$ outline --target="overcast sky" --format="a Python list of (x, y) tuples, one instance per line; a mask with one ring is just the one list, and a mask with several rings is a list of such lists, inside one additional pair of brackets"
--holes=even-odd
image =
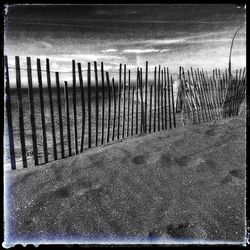
[[(43, 60), (47, 57), (51, 60), (51, 70), (60, 71), (71, 71), (71, 59), (82, 62), (84, 69), (88, 61), (92, 62), (96, 59), (98, 66), (102, 60), (106, 70), (117, 71), (120, 63), (125, 64), (132, 69), (137, 66), (144, 66), (146, 59), (151, 67), (160, 64), (170, 68), (172, 72), (177, 72), (179, 66), (199, 68), (210, 70), (216, 67), (224, 69), (228, 66), (228, 59), (231, 41), (234, 33), (238, 27), (244, 23), (246, 11), (244, 8), (237, 8), (237, 5), (204, 5), (200, 5), (82, 5), (78, 6), (74, 5), (18, 5), (9, 7), (6, 11), (5, 28), (5, 38), (4, 53), (9, 56), (9, 64), (14, 66), (14, 55), (21, 55), (21, 65), (25, 68), (26, 56), (31, 56), (34, 64), (37, 57)], [(246, 63), (246, 36), (245, 27), (236, 35), (232, 56), (232, 69), (244, 67)]]

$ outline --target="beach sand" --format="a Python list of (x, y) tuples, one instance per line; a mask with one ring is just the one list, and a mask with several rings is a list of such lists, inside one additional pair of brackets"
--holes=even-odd
[(145, 135), (140, 135), (97, 148), (88, 150), (78, 155), (40, 166), (5, 172), (5, 237), (4, 244), (8, 245), (26, 243), (49, 243), (58, 240), (62, 242), (84, 244), (88, 242), (96, 243), (105, 240), (111, 243), (119, 242), (158, 243), (179, 243), (184, 242), (223, 243), (244, 244), (246, 232), (245, 197), (246, 179), (245, 175), (246, 167), (246, 125), (245, 117), (235, 117), (217, 121), (215, 126), (210, 123), (188, 126)]

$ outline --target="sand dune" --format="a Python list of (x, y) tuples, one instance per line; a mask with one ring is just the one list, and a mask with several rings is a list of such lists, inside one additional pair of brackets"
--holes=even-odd
[(168, 242), (203, 242), (211, 243), (215, 241), (242, 244), (246, 241), (245, 234), (245, 118), (232, 118), (218, 121), (215, 127), (210, 123), (139, 136), (109, 145), (86, 151), (79, 155), (41, 166), (20, 170), (5, 172), (5, 216), (6, 226), (5, 243), (9, 244), (29, 242), (38, 243), (53, 241), (59, 239), (63, 242), (85, 243), (106, 240), (110, 242), (123, 241), (147, 243)]

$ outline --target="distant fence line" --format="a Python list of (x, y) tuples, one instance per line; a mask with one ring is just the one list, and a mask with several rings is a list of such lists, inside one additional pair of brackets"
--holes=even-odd
[[(223, 111), (223, 117), (236, 115), (240, 104), (244, 100), (245, 82), (245, 70), (236, 71), (236, 78), (228, 79), (226, 71), (223, 75), (218, 69), (213, 70), (213, 75), (209, 79), (208, 72), (198, 69), (185, 72), (181, 66), (178, 75), (179, 86), (176, 92), (173, 88), (173, 78), (168, 69), (159, 65), (155, 67), (153, 80), (148, 78), (148, 62), (146, 62), (144, 71), (138, 66), (136, 72), (128, 70), (125, 65), (120, 64), (118, 79), (110, 78), (110, 72), (104, 70), (104, 66), (102, 62), (99, 70), (95, 61), (93, 69), (88, 62), (86, 86), (84, 86), (81, 64), (72, 59), (72, 80), (63, 82), (60, 78), (60, 72), (51, 72), (50, 67), (50, 61), (46, 58), (46, 79), (42, 78), (41, 59), (37, 59), (36, 69), (31, 69), (31, 58), (27, 56), (27, 68), (21, 69), (19, 56), (15, 57), (16, 88), (10, 85), (8, 57), (4, 56), (5, 68), (5, 82), (7, 131), (8, 137), (9, 159), (12, 169), (16, 169), (19, 158), (23, 167), (34, 165), (40, 165), (55, 160), (78, 154), (88, 148), (99, 146), (113, 141), (118, 140), (138, 134), (154, 132), (173, 128), (190, 123), (205, 122), (215, 118), (216, 113), (221, 107)], [(28, 93), (24, 93), (24, 88), (21, 82), (21, 70), (25, 70), (27, 74)], [(33, 71), (37, 71), (38, 91), (33, 87)], [(136, 74), (135, 82), (131, 82), (132, 73)], [(50, 73), (55, 73), (53, 80)], [(94, 72), (94, 76), (90, 72)]]

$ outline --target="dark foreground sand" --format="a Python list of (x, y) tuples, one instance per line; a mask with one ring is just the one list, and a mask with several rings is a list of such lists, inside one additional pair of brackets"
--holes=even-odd
[(54, 242), (58, 239), (65, 243), (83, 243), (100, 241), (113, 243), (117, 241), (130, 243), (185, 242), (199, 243), (201, 241), (208, 243), (215, 241), (240, 244), (245, 244), (245, 169), (246, 165), (245, 154), (245, 118), (232, 118), (218, 121), (215, 127), (210, 124), (198, 125), (141, 136), (96, 149), (89, 150), (79, 155), (42, 166), (21, 170), (5, 172), (5, 244)]

